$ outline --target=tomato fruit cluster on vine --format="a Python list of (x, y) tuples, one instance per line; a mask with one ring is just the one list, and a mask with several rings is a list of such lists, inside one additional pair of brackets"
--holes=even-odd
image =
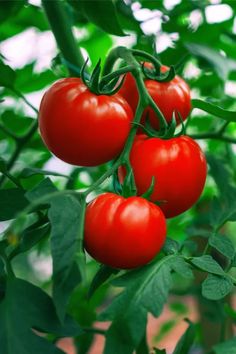
[[(125, 197), (112, 193), (106, 193), (97, 197), (87, 206), (84, 231), (84, 245), (89, 254), (98, 261), (114, 268), (128, 269), (141, 266), (151, 261), (161, 249), (165, 241), (166, 235), (166, 219), (180, 214), (192, 207), (201, 195), (205, 183), (207, 172), (206, 160), (204, 154), (197, 143), (189, 137), (184, 135), (164, 140), (156, 137), (148, 137), (139, 129), (133, 143), (130, 153), (130, 163), (132, 168), (138, 196)], [(49, 150), (62, 160), (73, 165), (86, 166), (96, 166), (117, 158), (122, 152), (129, 135), (138, 103), (138, 92), (134, 78), (128, 73), (119, 92), (113, 95), (95, 94), (84, 84), (80, 78), (65, 78), (54, 83), (45, 94), (40, 105), (39, 126), (42, 138)], [(154, 79), (143, 79), (147, 91), (163, 114), (169, 124), (174, 113), (178, 111), (184, 121), (189, 115), (191, 108), (190, 90), (186, 82), (177, 76), (169, 82), (159, 82)], [(144, 125), (147, 115), (153, 128), (159, 129), (158, 119), (155, 112), (150, 108), (145, 108), (140, 122)], [(120, 166), (118, 172), (119, 180), (122, 186), (126, 177), (126, 171), (124, 166)], [(149, 188), (154, 178), (154, 185), (149, 201), (141, 197)], [(160, 71), (165, 72), (167, 67), (162, 67)]]

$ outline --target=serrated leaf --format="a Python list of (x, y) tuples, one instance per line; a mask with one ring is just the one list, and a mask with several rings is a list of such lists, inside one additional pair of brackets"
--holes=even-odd
[(112, 0), (95, 1), (96, 3), (92, 0), (78, 0), (83, 11), (84, 16), (89, 20), (106, 32), (119, 36), (124, 36), (125, 34), (119, 24), (117, 15), (116, 8)]
[(197, 108), (203, 110), (203, 111), (220, 118), (229, 122), (236, 122), (236, 112), (226, 110), (212, 103), (204, 101), (200, 99), (192, 99), (191, 103), (193, 108)]
[(75, 261), (78, 246), (77, 241), (79, 226), (81, 206), (77, 199), (71, 196), (60, 196), (52, 199), (48, 215), (51, 225), (51, 249), (53, 261), (53, 297), (59, 318), (63, 320), (65, 313), (66, 304), (72, 291), (75, 287), (80, 282), (81, 278), (78, 266)]
[(79, 226), (81, 206), (77, 199), (70, 195), (54, 196), (53, 195), (57, 190), (49, 178), (46, 178), (37, 186), (34, 189), (27, 193), (27, 198), (31, 201), (35, 201), (43, 196), (48, 197), (47, 203), (50, 207), (48, 215), (51, 226), (51, 249), (53, 261), (53, 298), (59, 318), (63, 321), (68, 300), (71, 293), (75, 287), (81, 281), (81, 276), (76, 259), (78, 256), (77, 252), (78, 244), (77, 238)]
[[(156, 318), (161, 313), (168, 296), (169, 291), (172, 285), (172, 280), (171, 276), (172, 266), (179, 256), (175, 255), (170, 255), (157, 262), (136, 270), (129, 272), (122, 276), (115, 279), (111, 284), (121, 287), (125, 287), (125, 289), (100, 316), (100, 320), (113, 320), (112, 324), (108, 331), (105, 349), (105, 353), (108, 354), (114, 344), (121, 349), (116, 354), (121, 354), (123, 349), (125, 353), (131, 353), (139, 344), (140, 340), (144, 334), (146, 321), (148, 312), (152, 313)], [(118, 343), (120, 337), (122, 340)], [(124, 347), (121, 346), (123, 342)]]
[(214, 346), (213, 349), (214, 353), (217, 354), (235, 354), (236, 342), (236, 337), (233, 338), (222, 343), (220, 343)]
[(196, 328), (194, 324), (190, 323), (187, 329), (178, 342), (173, 353), (174, 354), (187, 354), (189, 353), (194, 341), (196, 333)]
[(218, 275), (223, 275), (225, 274), (224, 271), (220, 265), (209, 255), (202, 255), (204, 256), (196, 257), (192, 258), (190, 262), (198, 268), (206, 272)]
[(33, 285), (21, 279), (13, 278), (8, 280), (7, 284), (5, 297), (0, 306), (0, 340), (2, 353), (7, 354), (14, 354), (18, 353), (25, 354), (32, 354), (32, 349), (35, 354), (47, 353), (50, 354), (62, 354), (63, 352), (41, 336), (39, 336), (31, 329), (36, 329), (41, 332), (46, 333), (52, 333), (59, 336), (73, 336), (81, 334), (82, 332), (78, 325), (69, 317), (66, 317), (64, 325), (61, 325), (56, 315), (53, 304), (49, 296), (40, 289)]
[(209, 245), (216, 249), (219, 252), (226, 257), (232, 260), (234, 257), (235, 253), (235, 249), (233, 244), (231, 240), (227, 237), (226, 236), (217, 234), (218, 235), (212, 235), (209, 239)]
[(13, 188), (11, 189), (6, 189), (0, 190), (0, 221), (4, 221), (12, 219), (16, 217), (17, 213), (18, 213), (28, 205), (28, 201), (25, 197), (25, 192), (23, 189), (17, 188)]
[(233, 283), (231, 279), (228, 277), (223, 277), (211, 274), (209, 274), (202, 284), (202, 295), (206, 298), (210, 300), (219, 300), (223, 298), (230, 293), (233, 287)]
[(172, 264), (172, 268), (175, 272), (184, 277), (188, 279), (193, 279), (193, 274), (192, 270), (190, 266), (183, 258), (179, 257), (178, 257), (174, 263)]

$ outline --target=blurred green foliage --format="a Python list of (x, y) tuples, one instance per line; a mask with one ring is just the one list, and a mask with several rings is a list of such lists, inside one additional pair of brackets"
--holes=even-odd
[[(106, 283), (100, 286), (88, 302), (87, 297), (91, 281), (98, 270), (98, 264), (89, 258), (86, 283), (78, 285), (80, 276), (74, 264), (75, 245), (68, 242), (76, 231), (79, 208), (75, 207), (76, 201), (63, 196), (54, 203), (46, 199), (41, 207), (37, 206), (26, 220), (18, 220), (16, 235), (0, 233), (0, 340), (2, 354), (62, 353), (60, 349), (55, 350), (52, 342), (65, 335), (74, 336), (78, 354), (88, 353), (95, 333), (84, 330), (82, 337), (80, 327), (91, 327), (97, 318), (98, 307), (104, 309), (117, 293), (116, 289)], [(166, 1), (133, 0), (101, 1), (95, 5), (93, 1), (63, 0), (70, 24), (74, 29), (77, 45), (89, 56), (92, 68), (101, 57), (103, 63), (110, 49), (120, 43), (155, 54), (165, 65), (178, 65), (178, 71), (190, 85), (193, 98), (203, 98), (228, 110), (235, 111), (236, 83), (236, 58), (235, 1), (222, 1), (216, 6), (209, 0), (183, 0), (170, 8), (166, 6)], [(15, 67), (14, 58), (8, 58), (8, 53), (1, 53), (9, 40), (17, 40), (32, 28), (38, 37), (42, 34), (49, 35), (50, 28), (42, 8), (24, 0), (19, 1), (1, 1), (0, 6), (0, 177), (1, 183), (0, 200), (0, 226), (4, 230), (15, 216), (34, 199), (65, 188), (82, 190), (95, 181), (110, 167), (110, 163), (94, 168), (77, 168), (57, 162), (52, 172), (50, 167), (55, 160), (43, 144), (34, 124), (37, 114), (27, 103), (36, 99), (36, 108), (44, 90), (57, 79), (68, 74), (59, 52), (51, 53), (51, 64), (42, 70), (37, 68), (44, 58), (40, 52), (22, 66)], [(182, 215), (168, 221), (168, 236), (177, 241), (184, 253), (196, 256), (193, 265), (200, 254), (198, 235), (204, 240), (225, 221), (229, 221), (221, 232), (229, 238), (226, 246), (218, 239), (211, 239), (210, 246), (232, 261), (236, 241), (235, 226), (232, 222), (236, 220), (236, 168), (235, 145), (219, 140), (206, 140), (199, 141), (208, 155), (209, 176), (203, 195), (195, 207)], [(156, 264), (124, 275), (120, 273), (113, 285), (126, 288), (100, 318), (115, 319), (107, 334), (105, 354), (130, 354), (139, 344), (144, 331), (148, 310), (157, 316), (162, 310), (173, 282), (173, 290), (185, 294), (199, 294), (199, 288), (192, 284), (187, 266), (181, 263), (179, 256), (172, 255), (177, 264), (160, 268)], [(203, 295), (213, 300), (213, 291), (217, 300), (232, 289), (232, 281), (210, 261), (203, 258), (201, 267), (198, 259), (198, 267), (211, 273), (204, 282)], [(187, 125), (187, 133), (198, 134), (213, 132), (223, 127), (225, 121), (195, 109)], [(193, 340), (195, 327), (191, 323), (178, 344), (174, 353), (189, 353)], [(216, 7), (225, 5), (232, 12), (228, 19), (212, 23), (207, 22), (206, 10), (215, 11)], [(53, 276), (47, 273), (44, 280), (36, 262), (40, 255), (47, 258), (51, 250), (53, 258)], [(17, 269), (17, 275), (27, 281), (12, 279), (7, 281), (2, 260), (8, 256), (14, 258), (13, 269)], [(174, 327), (178, 325), (179, 318), (170, 320), (163, 325), (156, 337), (159, 341)], [(235, 340), (214, 346), (214, 354), (230, 353), (235, 346)], [(137, 15), (143, 9), (150, 19), (154, 19), (161, 29), (152, 31), (152, 21), (147, 35), (145, 32), (149, 19), (137, 20)], [(54, 334), (48, 341), (32, 334), (31, 327), (42, 332)], [(236, 138), (235, 123), (230, 123), (225, 130), (227, 137)], [(116, 276), (105, 269), (97, 285)], [(179, 302), (171, 307), (184, 317), (187, 311)], [(111, 177), (96, 193), (105, 190), (111, 191), (113, 187)], [(61, 328), (57, 315), (63, 320), (66, 311), (70, 314), (66, 323)], [(186, 276), (185, 280), (180, 280), (179, 275), (170, 279), (173, 270)], [(53, 295), (54, 305), (51, 299), (38, 287)], [(236, 317), (230, 306), (227, 314)], [(143, 288), (143, 278), (151, 281)], [(50, 319), (44, 313), (48, 311), (54, 315)], [(18, 335), (22, 344), (19, 350), (17, 344)], [(14, 55), (19, 58), (23, 53), (15, 51)], [(161, 43), (164, 49), (156, 52)], [(23, 141), (18, 138), (23, 136), (29, 137)], [(49, 216), (45, 211), (51, 206)], [(29, 281), (40, 286), (35, 288)], [(160, 354), (165, 351), (156, 349)], [(236, 265), (235, 258), (231, 265)], [(22, 331), (18, 332), (23, 322)]]

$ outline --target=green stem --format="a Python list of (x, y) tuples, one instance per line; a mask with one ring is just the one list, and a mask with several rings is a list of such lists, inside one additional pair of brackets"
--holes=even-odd
[(227, 136), (222, 135), (217, 132), (218, 133), (212, 133), (194, 134), (187, 134), (192, 138), (197, 140), (206, 139), (211, 139), (224, 141), (232, 144), (236, 144), (236, 138), (232, 138)]
[(27, 99), (21, 92), (14, 88), (14, 89), (11, 90), (26, 103), (38, 116), (38, 111)]
[[(38, 126), (38, 121), (36, 120), (32, 125), (28, 132), (23, 136), (22, 137), (18, 137), (18, 139), (16, 142), (16, 148), (13, 154), (7, 164), (7, 165), (8, 173), (14, 165), (15, 162), (22, 151), (27, 142), (29, 141), (37, 130)], [(0, 179), (0, 186), (4, 183), (5, 179), (6, 176), (4, 174)]]
[(21, 185), (15, 177), (11, 175), (8, 171), (4, 171), (3, 173), (2, 171), (3, 175), (4, 175), (18, 187), (22, 189), (22, 186)]
[[(65, 5), (63, 1), (59, 0), (52, 0), (54, 1), (46, 0), (41, 0), (50, 25), (58, 46), (65, 60), (79, 68), (81, 68), (84, 62), (82, 54), (78, 47), (71, 28), (71, 23), (69, 19), (65, 10)], [(72, 76), (78, 76), (78, 72), (74, 70), (68, 66), (68, 70)]]
[(15, 140), (19, 139), (17, 138), (19, 137), (10, 130), (2, 124), (0, 122), (0, 130), (1, 130), (7, 135), (13, 139)]
[(123, 74), (125, 74), (132, 71), (133, 69), (134, 71), (134, 66), (130, 65), (126, 66), (115, 71), (104, 76), (103, 77), (100, 83), (102, 85)]
[(133, 49), (132, 52), (133, 55), (136, 56), (141, 57), (148, 60), (149, 62), (153, 63), (154, 66), (156, 70), (157, 74), (160, 74), (161, 62), (156, 58), (152, 55), (141, 50)]
[(106, 60), (103, 70), (103, 76), (104, 76), (111, 72), (113, 67), (115, 63), (118, 59), (117, 52), (117, 47), (113, 49), (109, 52), (109, 53), (106, 59)]

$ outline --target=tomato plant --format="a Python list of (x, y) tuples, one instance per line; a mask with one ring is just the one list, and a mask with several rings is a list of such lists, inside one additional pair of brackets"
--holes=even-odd
[[(167, 122), (170, 122), (173, 117), (174, 112), (177, 123), (181, 122), (180, 121), (177, 112), (179, 112), (183, 121), (187, 118), (190, 112), (191, 108), (191, 100), (190, 89), (188, 85), (180, 76), (176, 75), (171, 81), (167, 82), (160, 82), (156, 80), (146, 78), (144, 81), (145, 86), (152, 98), (159, 108), (163, 114)], [(139, 97), (138, 92), (135, 81), (131, 74), (129, 72), (125, 78), (122, 86), (119, 92), (128, 102), (132, 108), (135, 113), (137, 106)], [(155, 112), (150, 108), (145, 109), (142, 116), (141, 123), (144, 124), (146, 117), (149, 117), (152, 127), (158, 129), (159, 127), (159, 122)], [(168, 70), (168, 67), (162, 65), (161, 72), (164, 73)], [(152, 64), (146, 62), (144, 67), (153, 68)]]
[[(150, 197), (152, 201), (160, 202), (160, 206), (166, 217), (173, 217), (182, 213), (190, 208), (197, 201), (201, 194), (205, 184), (207, 173), (207, 169), (206, 160), (204, 154), (197, 143), (192, 139), (186, 136), (181, 136), (167, 140), (163, 140), (158, 138), (149, 138), (145, 135), (138, 135), (132, 148), (130, 158), (139, 195), (143, 194), (150, 186), (154, 177), (154, 190)], [(120, 177), (122, 181), (124, 179), (125, 169), (120, 168)]]
[[(195, 354), (221, 354), (236, 353), (234, 302), (236, 281), (236, 230), (235, 81), (235, 24), (236, 2), (226, 0), (210, 1), (125, 1), (49, 0), (31, 1), (0, 1), (0, 354), (7, 354), (147, 354), (152, 353)], [(176, 129), (174, 114), (177, 121), (183, 120)]]
[(48, 149), (65, 162), (76, 165), (85, 166), (94, 166), (99, 165), (113, 159), (121, 153), (130, 130), (133, 116), (132, 112), (127, 102), (117, 94), (112, 96), (101, 95), (97, 95), (91, 92), (83, 83), (80, 78), (66, 78), (54, 83), (45, 94), (42, 100), (39, 111), (39, 126), (42, 137)]
[(85, 247), (89, 254), (93, 256), (98, 261), (111, 267), (125, 269), (139, 267), (151, 261), (160, 250), (164, 243), (166, 235), (166, 224), (164, 216), (160, 208), (144, 199), (139, 197), (130, 197), (126, 199), (113, 193), (107, 193), (99, 196), (89, 204), (86, 211), (85, 224)]

